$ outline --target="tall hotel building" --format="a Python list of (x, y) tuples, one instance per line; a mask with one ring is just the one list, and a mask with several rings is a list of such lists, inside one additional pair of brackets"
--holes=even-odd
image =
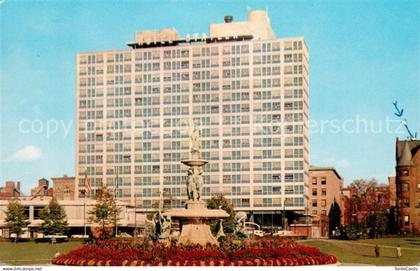
[(201, 132), (202, 158), (210, 161), (204, 168), (205, 184), (203, 194), (206, 199), (221, 192), (231, 200), (236, 210), (247, 211), (259, 221), (267, 214), (272, 217), (282, 213), (305, 213), (308, 189), (309, 152), (308, 143), (308, 54), (304, 39), (300, 37), (278, 39), (272, 31), (268, 16), (264, 11), (256, 10), (249, 12), (247, 21), (234, 22), (231, 16), (226, 16), (223, 23), (210, 24), (209, 34), (193, 34), (181, 39), (175, 29), (167, 29), (137, 33), (134, 42), (128, 44), (130, 48), (126, 50), (82, 53), (77, 55), (77, 132), (76, 183), (79, 191), (83, 190), (85, 173), (90, 180), (92, 188), (90, 197), (94, 197), (95, 189), (102, 183), (115, 190), (119, 200), (134, 203), (142, 210), (151, 211), (157, 207), (183, 208), (186, 197), (186, 169), (179, 161), (189, 158), (190, 134), (192, 123), (197, 124)]

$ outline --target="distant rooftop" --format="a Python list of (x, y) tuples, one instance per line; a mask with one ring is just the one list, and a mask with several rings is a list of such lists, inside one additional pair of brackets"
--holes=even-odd
[(209, 25), (209, 36), (203, 32), (200, 36), (198, 33), (194, 33), (191, 38), (189, 34), (184, 38), (180, 38), (178, 32), (172, 28), (167, 28), (156, 31), (157, 30), (152, 31), (148, 30), (136, 33), (135, 37), (135, 41), (126, 44), (134, 49), (155, 47), (172, 46), (198, 42), (207, 43), (223, 42), (249, 40), (271, 40), (277, 38), (271, 28), (269, 18), (266, 12), (261, 10), (253, 10), (248, 13), (248, 20), (235, 22), (232, 16), (228, 15), (224, 17), (224, 23), (214, 23)]
[(309, 171), (333, 171), (340, 180), (343, 180), (341, 176), (338, 174), (337, 170), (333, 167), (322, 167), (310, 165)]
[(397, 166), (413, 166), (414, 164), (412, 160), (412, 159), (420, 149), (420, 140), (400, 140), (397, 137), (396, 142), (396, 158)]

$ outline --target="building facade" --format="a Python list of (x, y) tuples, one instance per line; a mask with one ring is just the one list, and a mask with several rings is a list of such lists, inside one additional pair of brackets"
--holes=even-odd
[(61, 177), (52, 177), (53, 183), (53, 193), (54, 197), (58, 200), (71, 200), (75, 198), (75, 177), (70, 177), (66, 175), (65, 175)]
[[(58, 202), (63, 208), (67, 218), (69, 231), (67, 235), (77, 235), (84, 234), (84, 226), (86, 225), (88, 234), (90, 234), (92, 227), (96, 227), (99, 226), (89, 221), (89, 212), (93, 209), (96, 202), (95, 200), (87, 199), (83, 199), (73, 200), (59, 200)], [(41, 212), (49, 203), (51, 199), (50, 195), (42, 198), (22, 197), (17, 198), (24, 208), (26, 217), (30, 223), (21, 237), (26, 238), (32, 238), (43, 237), (39, 230), (39, 227), (43, 221), (40, 216)], [(147, 227), (146, 223), (147, 219), (145, 215), (138, 213), (135, 216), (136, 209), (122, 202), (116, 202), (121, 211), (120, 213), (118, 222), (119, 232), (127, 232), (131, 234), (134, 228), (143, 229)], [(6, 238), (10, 238), (10, 233), (5, 221), (6, 216), (5, 213), (10, 202), (6, 200), (0, 200), (0, 237)]]
[[(311, 215), (316, 216), (323, 215), (328, 216), (329, 210), (335, 200), (337, 204), (341, 205), (341, 191), (343, 187), (343, 180), (334, 167), (317, 167), (311, 166), (309, 170), (309, 175), (310, 179), (309, 190), (310, 191), (309, 198), (310, 198), (309, 205), (309, 211)], [(342, 206), (339, 207), (343, 210)]]
[(0, 187), (0, 199), (10, 199), (14, 197), (22, 196), (23, 195), (20, 189), (20, 182), (18, 181), (6, 181), (4, 187)]
[(397, 217), (400, 232), (420, 232), (420, 140), (399, 140), (397, 137), (396, 144), (396, 175), (395, 179), (396, 187), (396, 195)]
[(115, 189), (119, 200), (137, 204), (143, 211), (151, 211), (158, 206), (183, 208), (186, 197), (186, 178), (185, 169), (180, 160), (189, 158), (189, 135), (193, 122), (200, 127), (202, 158), (210, 161), (204, 168), (204, 199), (221, 192), (231, 200), (236, 210), (248, 211), (254, 214), (277, 214), (284, 210), (304, 214), (308, 190), (309, 151), (308, 140), (308, 52), (304, 39), (300, 37), (280, 39), (276, 38), (271, 28), (267, 14), (258, 10), (249, 12), (248, 21), (234, 22), (230, 16), (225, 17), (225, 22), (209, 25), (209, 35), (193, 35), (181, 40), (174, 29), (165, 29), (157, 32), (147, 31), (136, 34), (136, 41), (128, 44), (132, 48), (127, 50), (84, 53), (77, 54), (77, 144), (76, 191), (83, 191), (86, 173), (92, 187), (90, 197), (94, 196), (95, 190), (101, 183)]

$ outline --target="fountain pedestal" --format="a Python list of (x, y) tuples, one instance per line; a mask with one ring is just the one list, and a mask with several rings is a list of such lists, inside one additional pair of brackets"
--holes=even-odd
[(229, 215), (226, 211), (219, 209), (207, 209), (205, 201), (195, 201), (189, 200), (186, 204), (186, 209), (171, 209), (162, 214), (179, 220), (181, 231), (180, 236), (178, 240), (178, 244), (199, 244), (204, 246), (208, 243), (215, 245), (218, 245), (218, 241), (213, 235), (209, 225), (205, 223), (210, 219), (217, 219), (229, 217)]
[(191, 155), (191, 159), (181, 161), (181, 163), (189, 167), (188, 171), (187, 188), (188, 200), (186, 203), (185, 209), (171, 209), (163, 213), (163, 215), (179, 220), (179, 222), (181, 229), (181, 233), (177, 244), (199, 244), (204, 246), (209, 243), (213, 245), (218, 245), (218, 242), (211, 232), (210, 226), (206, 224), (207, 220), (224, 218), (229, 217), (229, 214), (225, 211), (221, 209), (207, 209), (205, 201), (202, 200), (202, 186), (203, 188), (202, 167), (209, 162), (200, 158), (200, 151), (199, 130), (195, 127), (191, 136), (192, 142)]

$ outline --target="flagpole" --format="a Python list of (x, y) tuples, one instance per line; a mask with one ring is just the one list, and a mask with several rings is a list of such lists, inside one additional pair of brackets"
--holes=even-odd
[(85, 237), (87, 233), (86, 224), (86, 200), (87, 194), (90, 190), (90, 186), (87, 175), (87, 172), (85, 172), (85, 176), (84, 199), (83, 219), (84, 231), (84, 237)]
[[(115, 190), (114, 195), (115, 199), (115, 203), (118, 208), (117, 201), (118, 184), (119, 175), (118, 177), (118, 165), (116, 168), (116, 184), (114, 188)], [(115, 212), (115, 237), (117, 237), (118, 229), (117, 215)]]
[(85, 190), (84, 203), (84, 213), (83, 211), (84, 215), (83, 217), (84, 223), (84, 239), (86, 236), (86, 221), (85, 217), (86, 211), (86, 192)]

